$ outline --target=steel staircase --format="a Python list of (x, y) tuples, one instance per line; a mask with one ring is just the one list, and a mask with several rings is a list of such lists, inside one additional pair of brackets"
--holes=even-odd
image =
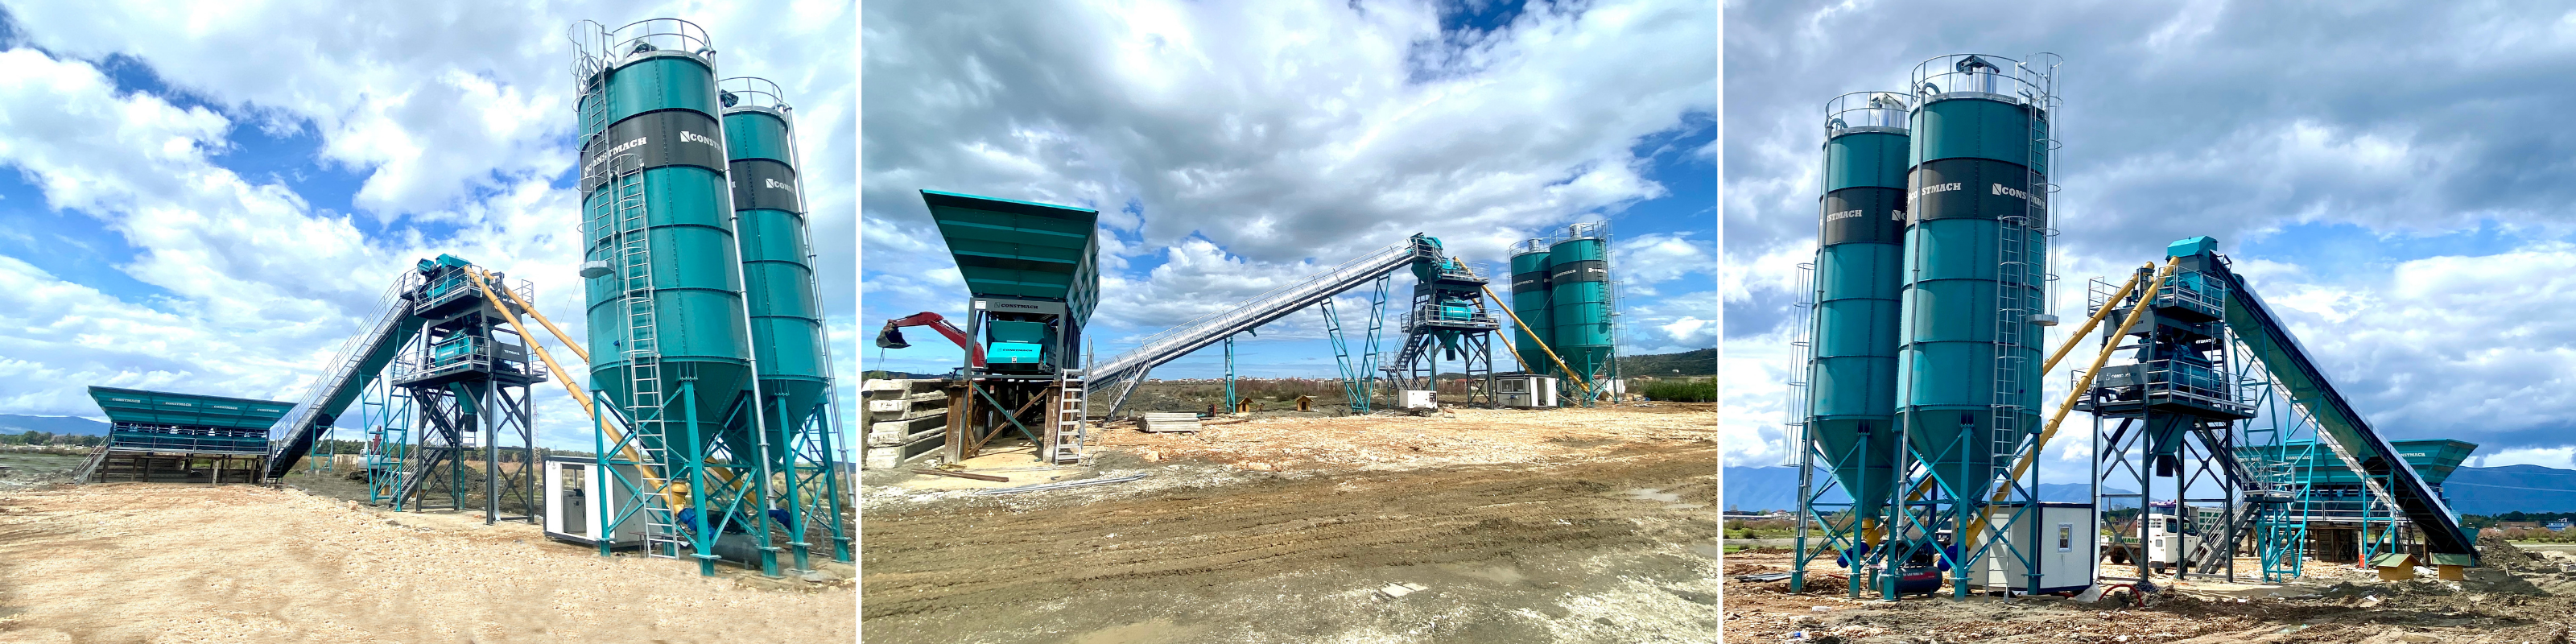
[(2255, 530), (2260, 509), (2252, 506), (2239, 506), (2222, 532), (2224, 539), (2203, 538), (2193, 551), (2189, 553), (2182, 565), (2196, 573), (2207, 574), (2219, 572), (2232, 563), (2235, 546), (2242, 543)]
[[(424, 413), (431, 422), (430, 436), (442, 439), (434, 441), (425, 437), (418, 449), (416, 466), (404, 472), (392, 499), (397, 509), (409, 504), (416, 509), (422, 503), (416, 496), (429, 478), (442, 472), (444, 466), (461, 456), (464, 439), (463, 429), (449, 424), (457, 418), (451, 413)], [(464, 408), (461, 403), (456, 409)]]
[(92, 477), (96, 475), (102, 464), (106, 461), (108, 454), (113, 447), (113, 434), (111, 430), (110, 440), (101, 444), (83, 463), (76, 471), (73, 481), (79, 483), (88, 483)]

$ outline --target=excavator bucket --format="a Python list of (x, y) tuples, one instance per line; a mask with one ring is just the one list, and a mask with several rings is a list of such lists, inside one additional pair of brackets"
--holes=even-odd
[(882, 348), (900, 349), (909, 347), (898, 327), (892, 324), (888, 324), (875, 339), (875, 345)]

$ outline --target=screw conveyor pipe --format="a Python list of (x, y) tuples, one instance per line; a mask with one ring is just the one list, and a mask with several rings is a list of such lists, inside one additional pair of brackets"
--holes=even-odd
[[(582, 388), (569, 377), (555, 378), (592, 419), (594, 424), (611, 433), (616, 442), (624, 443), (623, 437), (613, 424), (602, 422), (593, 401)], [(525, 330), (525, 325), (515, 313), (500, 305), (486, 281), (486, 277), (479, 268), (469, 268), (468, 273), (482, 292), (487, 302), (516, 328)], [(507, 298), (525, 310), (587, 363), (588, 355), (571, 339), (533, 307), (511, 294)], [(666, 499), (675, 508), (688, 506), (686, 496), (676, 494), (677, 488), (663, 485), (661, 477), (647, 468), (637, 468), (653, 487), (664, 489)], [(528, 340), (528, 347), (555, 373), (569, 374), (534, 338), (523, 334)], [(628, 460), (641, 463), (643, 459), (630, 442), (621, 452)], [(508, 289), (498, 289), (502, 293), (509, 293)]]
[[(1549, 346), (1546, 341), (1537, 339), (1533, 336), (1532, 341), (1565, 373), (1571, 374), (1575, 373)], [(1580, 393), (1586, 398), (1590, 398), (1591, 388), (1587, 376), (1579, 376), (1574, 379)], [(1526, 325), (1507, 307), (1499, 307), (1518, 325)], [(1499, 300), (1499, 296), (1494, 293), (1488, 285), (1483, 288), (1489, 299)], [(1517, 363), (1522, 360), (1516, 351), (1512, 351)], [(1521, 363), (1524, 372), (1528, 371), (1526, 361)]]
[[(2066, 416), (2089, 388), (2094, 379), (2119, 347), (2119, 339), (2126, 336), (2154, 304), (2156, 294), (2166, 279), (2175, 272), (2176, 259), (2170, 257), (2165, 265), (2147, 285), (2145, 299), (2132, 308), (2116, 332), (2105, 341), (2101, 350), (2038, 435), (2026, 458), (2016, 459), (2012, 466), (2010, 479), (2017, 479), (2026, 474), (2033, 463), (2060, 427)], [(2128, 288), (2124, 287), (2080, 330), (2068, 339), (2066, 347), (2058, 352), (2061, 356), (2077, 342), (2127, 295)], [(1996, 507), (1990, 502), (1982, 512), (1980, 520), (1964, 527), (1959, 544), (1973, 543), (1983, 529), (1992, 521)], [(2001, 502), (2004, 493), (1999, 492), (1994, 499)], [(2134, 286), (2137, 279), (2134, 275), (2128, 285)], [(2049, 364), (2053, 368), (2055, 361), (2053, 357)]]
[[(2045, 361), (2040, 373), (2048, 373), (2082, 341), (2084, 337), (2105, 320), (2113, 308), (2106, 307), (2096, 312), (2070, 334), (2066, 341)], [(2131, 279), (2113, 294), (2109, 301), (2120, 301), (2138, 285), (2139, 277), (2133, 274)], [(1932, 482), (1926, 480), (1909, 493), (1908, 501), (1920, 501), (1929, 491)], [(2053, 434), (2059, 421), (2053, 419), (2038, 440), (2042, 448)], [(2025, 462), (2016, 462), (2013, 477), (2017, 478), (2027, 471), (2029, 464)], [(2065, 412), (2062, 408), (2057, 415), (2061, 420)], [(2126, 330), (2125, 323), (2121, 329)]]

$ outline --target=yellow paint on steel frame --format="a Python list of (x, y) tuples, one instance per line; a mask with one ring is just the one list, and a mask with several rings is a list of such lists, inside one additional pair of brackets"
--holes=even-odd
[[(2073, 331), (2055, 352), (2044, 362), (2041, 373), (2046, 374), (2053, 370), (2054, 366), (2084, 339), (2113, 309), (2108, 306), (2100, 311), (2095, 312), (2087, 321)], [(2111, 296), (2108, 301), (2116, 302), (2125, 298), (2130, 291), (2136, 287), (2140, 278), (2133, 274), (2130, 280)], [(1932, 480), (1926, 479), (1909, 493), (1908, 502), (1921, 500), (1929, 491), (1932, 484)]]
[[(1576, 373), (1557, 356), (1544, 340), (1538, 340), (1533, 333), (1532, 339), (1560, 369), (1561, 373), (1573, 374)], [(1580, 393), (1587, 399), (1592, 397), (1587, 375), (1574, 379)], [(1517, 326), (1528, 327), (1506, 305), (1496, 307), (1512, 319)], [(1499, 296), (1492, 291), (1489, 285), (1480, 285), (1491, 301), (1502, 302)], [(1517, 363), (1522, 361), (1516, 351), (1512, 351)], [(1521, 365), (1524, 372), (1528, 371), (1528, 366), (1524, 361)], [(1507, 351), (1511, 351), (1508, 343), (1505, 343)]]
[[(554, 378), (590, 416), (594, 425), (610, 433), (613, 442), (625, 443), (623, 436), (612, 424), (601, 421), (593, 399), (567, 376)], [(515, 327), (524, 331), (526, 327), (516, 314), (501, 306), (487, 282), (487, 277), (478, 267), (468, 267), (467, 271), (489, 304)], [(638, 467), (650, 487), (664, 489), (664, 495), (671, 508), (688, 507), (688, 495), (676, 486), (666, 486), (660, 477), (648, 468)], [(569, 374), (534, 338), (522, 333), (522, 337), (529, 348), (556, 374)], [(587, 360), (588, 356), (575, 343), (549, 322), (544, 327)], [(631, 443), (621, 448), (621, 454), (631, 461), (641, 463), (645, 461)], [(512, 294), (508, 298), (543, 321), (542, 315)], [(501, 289), (501, 293), (510, 293), (505, 289)]]
[[(533, 317), (546, 329), (560, 340), (586, 364), (590, 362), (590, 357), (585, 349), (578, 343), (569, 338), (567, 334), (553, 324), (535, 307), (521, 299), (514, 292), (501, 288), (500, 293)], [(477, 271), (478, 287), (483, 277), (479, 273), (479, 267)], [(511, 318), (514, 325), (519, 324), (515, 318)], [(487, 287), (486, 291), (488, 300), (490, 291)]]
[[(2026, 474), (2040, 452), (2059, 429), (2062, 422), (2118, 347), (2118, 338), (2125, 337), (2152, 306), (2157, 293), (2166, 279), (2175, 269), (2178, 258), (2169, 257), (2167, 262), (2148, 285), (2145, 296), (2139, 305), (2133, 307), (2121, 326), (2103, 345), (2102, 349), (2039, 434), (2028, 458), (2015, 460), (2010, 478), (2017, 479)], [(1990, 502), (1978, 521), (1963, 527), (1958, 544), (1972, 544), (1981, 530), (1991, 522), (1996, 508)], [(2116, 298), (2104, 306), (2105, 312), (2120, 300)], [(1999, 502), (2008, 491), (1999, 491), (1995, 499)]]

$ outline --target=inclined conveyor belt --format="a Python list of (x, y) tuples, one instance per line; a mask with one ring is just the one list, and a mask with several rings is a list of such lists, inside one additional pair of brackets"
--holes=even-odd
[(311, 449), (324, 428), (330, 427), (395, 357), (400, 348), (422, 329), (425, 321), (412, 314), (412, 298), (420, 276), (406, 270), (382, 297), (379, 311), (365, 333), (349, 339), (327, 367), (325, 372), (281, 429), (269, 459), (267, 478), (281, 478)]
[(1101, 362), (1087, 372), (1091, 389), (1100, 392), (1113, 383), (1129, 382), (1130, 388), (1154, 367), (1308, 307), (1394, 271), (1408, 269), (1417, 259), (1438, 259), (1440, 250), (1419, 236), (1335, 266), (1300, 281), (1255, 296), (1226, 311), (1208, 315), (1147, 338), (1136, 349)]
[(2477, 556), (2474, 537), (2459, 524), (2434, 489), (2334, 388), (2311, 356), (2242, 278), (2221, 260), (2210, 271), (2226, 281), (2230, 291), (2225, 321), (2245, 345), (2252, 349), (2290, 398), (2317, 421), (2319, 438), (2330, 442), (2364, 470), (2361, 474), (2387, 482), (2385, 492), (2403, 515), (2418, 528), (2430, 553)]

